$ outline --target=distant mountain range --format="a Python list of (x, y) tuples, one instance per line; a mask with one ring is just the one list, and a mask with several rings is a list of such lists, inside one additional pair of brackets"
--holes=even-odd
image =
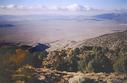
[(60, 20), (71, 21), (69, 20), (80, 21), (88, 20), (99, 21), (105, 20), (114, 21), (120, 23), (127, 23), (127, 12), (116, 12), (112, 13), (107, 13), (99, 14), (94, 16), (80, 15), (20, 15), (22, 16), (18, 15), (20, 16), (16, 15), (0, 15), (0, 21), (13, 21), (11, 20), (16, 21), (21, 21), (21, 20), (23, 21), (28, 20), (26, 21), (30, 20), (29, 21), (32, 19), (33, 20), (42, 20), (46, 21), (49, 20), (47, 21), (51, 20), (49, 21), (54, 20), (52, 21), (56, 20)]
[(0, 24), (0, 28), (12, 27), (14, 27), (14, 25), (12, 24)]
[(123, 12), (125, 13), (106, 13), (94, 16), (96, 17), (96, 18), (105, 20), (109, 20), (114, 21), (120, 23), (127, 23), (127, 12)]

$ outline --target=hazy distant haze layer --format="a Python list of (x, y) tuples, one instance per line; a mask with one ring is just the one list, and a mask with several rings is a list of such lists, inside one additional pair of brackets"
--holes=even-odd
[(42, 15), (38, 16), (34, 15), (36, 16), (1, 16), (2, 20), (0, 20), (0, 24), (2, 25), (9, 24), (14, 25), (10, 27), (9, 26), (1, 27), (0, 30), (0, 40), (3, 41), (3, 40), (7, 41), (18, 42), (30, 43), (34, 44), (35, 43), (47, 43), (59, 40), (63, 40), (78, 41), (94, 37), (108, 33), (113, 33), (111, 32), (122, 30), (126, 30), (127, 28), (127, 26), (119, 23), (113, 22), (115, 21), (105, 20), (95, 19), (95, 18), (83, 16), (84, 15), (78, 16), (46, 16)]

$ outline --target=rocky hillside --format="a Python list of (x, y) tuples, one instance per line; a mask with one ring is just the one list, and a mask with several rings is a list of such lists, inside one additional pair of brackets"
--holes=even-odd
[(48, 43), (50, 44), (50, 49), (49, 47), (48, 51), (58, 50), (70, 48), (79, 42), (68, 40), (58, 40), (56, 41)]
[[(16, 80), (16, 83), (125, 83), (127, 82), (126, 78), (126, 74), (114, 73), (98, 73), (90, 72), (92, 73), (84, 72), (85, 73), (79, 72), (69, 72), (63, 71), (53, 70), (45, 68), (31, 68), (33, 67), (26, 65), (28, 66), (25, 66), (21, 68), (18, 69), (12, 77), (15, 82)], [(27, 79), (27, 82), (24, 81), (24, 78)]]
[(51, 47), (47, 50), (53, 51), (52, 50), (62, 49), (73, 48), (78, 48), (84, 46), (95, 46), (102, 47), (106, 47), (112, 50), (114, 50), (120, 48), (126, 48), (127, 46), (127, 31), (120, 31), (122, 32), (117, 32), (108, 34), (104, 34), (104, 35), (98, 37), (92, 38), (86, 40), (78, 41), (72, 41), (68, 40), (68, 41), (63, 40), (59, 40), (54, 42), (49, 43)]
[[(50, 51), (46, 51), (49, 47), (49, 45), (41, 44), (40, 43), (35, 46), (21, 45), (23, 44), (8, 43), (4, 42), (0, 43), (0, 83), (127, 83), (127, 31), (123, 31), (125, 32), (120, 32), (109, 34), (102, 35), (102, 36), (90, 39), (80, 42), (76, 42), (72, 41), (73, 45), (70, 44), (69, 44), (62, 49), (58, 49)], [(74, 45), (78, 48), (69, 48), (68, 49), (69, 45), (73, 46)], [(57, 44), (60, 45), (62, 44)]]
[(39, 83), (124, 83), (126, 78), (126, 75), (125, 74), (113, 73), (108, 74), (106, 73), (98, 73), (90, 72), (92, 73), (84, 72), (85, 73), (79, 72), (65, 72), (67, 71), (61, 72), (62, 71), (53, 70), (42, 68), (38, 69), (36, 69), (36, 73), (38, 74), (36, 74), (38, 78), (37, 81), (38, 79)]
[(124, 32), (119, 32), (108, 34), (103, 35), (95, 38), (90, 38), (92, 39), (85, 40), (77, 44), (76, 47), (80, 47), (85, 45), (86, 46), (93, 46), (108, 47), (110, 49), (114, 50), (118, 48), (124, 48), (125, 47), (126, 49), (127, 45), (127, 31), (122, 31)]

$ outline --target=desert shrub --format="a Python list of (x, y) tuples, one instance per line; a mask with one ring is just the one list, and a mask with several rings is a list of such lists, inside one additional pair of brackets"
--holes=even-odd
[(32, 66), (28, 65), (25, 65), (21, 67), (16, 70), (15, 69), (15, 73), (12, 75), (12, 79), (13, 83), (33, 83), (37, 80), (36, 79), (34, 76), (35, 70)]
[(60, 57), (59, 52), (60, 51), (51, 51), (50, 53), (49, 51), (48, 57), (44, 60), (42, 64), (43, 66), (48, 68), (55, 69), (57, 68), (60, 62), (62, 62), (61, 58), (63, 57)]
[(123, 54), (119, 55), (119, 56), (113, 65), (113, 67), (114, 71), (119, 72), (123, 72), (127, 73), (127, 58), (126, 54)]
[(73, 55), (71, 55), (71, 56), (63, 59), (59, 64), (57, 69), (63, 71), (77, 71), (78, 70), (77, 65), (78, 65), (77, 60), (77, 58)]
[(101, 55), (99, 56), (98, 56), (88, 63), (87, 67), (87, 71), (100, 72), (111, 72), (112, 70), (112, 64), (111, 64), (109, 59), (106, 57)]
[(73, 55), (75, 55), (75, 56), (80, 54), (80, 49), (79, 48), (75, 48), (73, 51)]
[(88, 63), (93, 59), (95, 55), (92, 53), (87, 53), (81, 56), (79, 61), (78, 62), (78, 70), (83, 72), (87, 70)]
[(59, 52), (61, 53), (59, 53), (61, 57), (60, 56), (61, 60), (60, 58), (60, 63), (58, 64), (58, 68), (56, 69), (63, 71), (77, 71), (77, 60), (76, 56), (71, 48), (67, 48), (69, 49), (63, 51), (63, 50)]
[(32, 60), (31, 64), (35, 67), (39, 67), (43, 66), (42, 61), (47, 57), (48, 53), (47, 51), (43, 51), (41, 52), (35, 52), (31, 54), (32, 58)]
[(55, 50), (56, 51), (51, 51), (48, 56), (43, 62), (44, 67), (51, 68), (52, 69), (56, 69), (62, 71), (77, 71), (77, 59), (75, 55), (73, 55), (73, 53), (72, 49), (68, 48), (70, 49), (64, 50), (59, 50), (61, 51)]
[(105, 55), (106, 50), (101, 48), (95, 48), (95, 47), (90, 51), (85, 53), (83, 58), (81, 59), (83, 60), (79, 60), (79, 62), (78, 67), (80, 71), (84, 71), (95, 72), (111, 72), (112, 70), (112, 63), (111, 62)]
[(11, 81), (11, 76), (13, 73), (15, 69), (15, 67), (13, 70), (12, 66), (9, 65), (9, 64), (5, 64), (7, 65), (2, 68), (0, 68), (0, 83), (10, 83)]
[(16, 50), (14, 54), (10, 55), (9, 60), (9, 62), (17, 65), (21, 64), (26, 58), (27, 57), (27, 53), (23, 50), (19, 48), (17, 49)]
[(24, 50), (17, 46), (4, 46), (6, 47), (1, 47), (0, 50), (0, 55), (1, 53), (0, 58), (0, 83), (12, 83), (11, 80), (11, 76), (15, 71), (15, 70), (23, 65), (28, 64), (29, 64), (29, 60), (28, 62), (29, 59), (27, 59), (31, 56), (29, 56), (29, 52), (26, 50)]
[[(16, 70), (24, 65), (28, 64), (30, 65), (39, 64), (34, 60), (37, 60), (41, 62), (41, 60), (42, 60), (46, 57), (47, 53), (46, 51), (34, 53), (30, 53), (28, 49), (23, 49), (19, 46), (2, 46), (4, 47), (0, 47), (0, 83), (12, 83), (11, 78), (12, 75), (15, 71)], [(21, 80), (17, 80), (17, 82), (24, 82)], [(35, 57), (36, 55), (37, 59)], [(40, 65), (42, 65), (41, 63)]]
[[(16, 69), (17, 67), (18, 69), (19, 62), (22, 60), (25, 54), (23, 50), (19, 50), (18, 47), (14, 46), (3, 46), (5, 47), (1, 47), (0, 50), (0, 55), (1, 53), (0, 58), (0, 83), (10, 83), (11, 81), (11, 76), (14, 72)], [(20, 61), (20, 58), (17, 57), (21, 57), (21, 59)]]
[(57, 50), (50, 52), (48, 56), (43, 62), (44, 67), (50, 68), (52, 69), (56, 69), (62, 71), (80, 71), (78, 70), (82, 71), (97, 72), (111, 72), (112, 70), (112, 61), (107, 57), (107, 53), (110, 51), (106, 48), (98, 47), (87, 46), (83, 46), (85, 47), (77, 48), (73, 50), (70, 48), (66, 50), (65, 49), (63, 50), (58, 50), (60, 51)]

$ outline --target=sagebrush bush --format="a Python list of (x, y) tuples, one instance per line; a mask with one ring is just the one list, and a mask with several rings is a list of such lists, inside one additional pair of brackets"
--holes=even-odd
[(113, 63), (113, 68), (115, 72), (123, 72), (127, 73), (127, 55), (126, 54), (124, 55), (119, 55), (118, 60), (117, 58), (114, 64)]
[(78, 63), (79, 68), (78, 66), (79, 70), (83, 71), (94, 72), (112, 72), (112, 64), (110, 60), (111, 59), (108, 59), (106, 55), (107, 49), (106, 50), (102, 48), (96, 48), (95, 47), (91, 48), (91, 51), (84, 53), (85, 54), (81, 57), (83, 57), (82, 60), (79, 60), (79, 65)]

